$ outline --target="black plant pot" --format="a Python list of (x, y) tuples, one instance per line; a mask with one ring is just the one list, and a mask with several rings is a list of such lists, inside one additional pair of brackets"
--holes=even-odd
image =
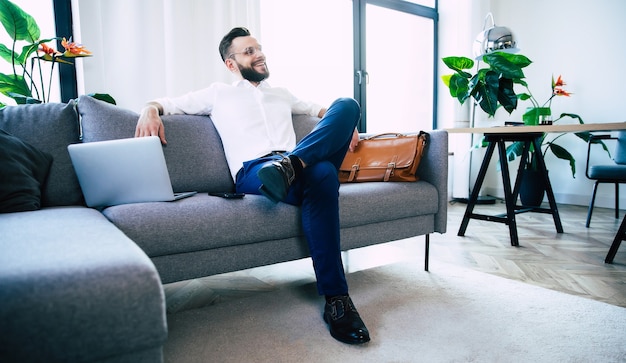
[(522, 172), (522, 176), (520, 188), (520, 200), (523, 206), (536, 207), (541, 205), (545, 192), (545, 183), (540, 171), (529, 169), (524, 169)]

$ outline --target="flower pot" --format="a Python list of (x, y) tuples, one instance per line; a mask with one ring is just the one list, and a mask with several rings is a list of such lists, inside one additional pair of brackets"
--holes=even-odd
[(546, 119), (550, 117), (551, 113), (551, 109), (548, 107), (528, 107), (522, 117), (522, 118), (525, 125), (537, 125), (544, 124)]
[(545, 192), (545, 183), (541, 173), (539, 170), (529, 169), (523, 169), (522, 174), (520, 188), (520, 199), (522, 206), (537, 207), (541, 205)]

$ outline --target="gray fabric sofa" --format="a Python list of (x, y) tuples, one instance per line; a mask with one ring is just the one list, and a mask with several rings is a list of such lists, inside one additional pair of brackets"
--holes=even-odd
[[(168, 143), (164, 151), (174, 191), (199, 191), (195, 196), (174, 202), (126, 204), (97, 210), (86, 207), (66, 149), (68, 144), (133, 137), (138, 115), (134, 112), (81, 95), (77, 102), (6, 107), (0, 111), (0, 129), (53, 158), (47, 178), (34, 202), (39, 206), (28, 211), (0, 213), (0, 362), (42, 361), (162, 362), (162, 346), (167, 337), (165, 304), (162, 284), (308, 257), (307, 245), (302, 235), (299, 208), (281, 203), (275, 205), (261, 196), (247, 195), (242, 199), (232, 200), (209, 196), (207, 192), (232, 191), (234, 187), (224, 156), (220, 139), (209, 117), (181, 115), (163, 117)], [(430, 143), (418, 171), (420, 181), (413, 183), (377, 183), (343, 184), (340, 190), (340, 208), (342, 249), (346, 250), (414, 236), (446, 232), (447, 214), (447, 177), (448, 139), (445, 130), (430, 131)], [(296, 114), (294, 124), (299, 139), (310, 130), (318, 119)]]

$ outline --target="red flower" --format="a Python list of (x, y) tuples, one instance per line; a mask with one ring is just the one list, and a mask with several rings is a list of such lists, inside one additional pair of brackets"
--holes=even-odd
[(556, 82), (554, 81), (554, 77), (552, 77), (552, 85), (553, 95), (550, 99), (549, 101), (551, 101), (552, 97), (555, 96), (568, 96), (568, 97), (572, 94), (561, 88), (567, 84), (562, 80), (562, 78), (560, 74)]
[(64, 56), (69, 57), (79, 57), (88, 56), (92, 55), (92, 53), (81, 45), (71, 41), (71, 37), (69, 43), (64, 37), (62, 40), (62, 45), (65, 49), (66, 50), (64, 54)]
[(554, 95), (559, 96), (566, 96), (568, 97), (572, 94), (566, 91), (561, 88), (555, 88), (554, 91)]
[(561, 87), (567, 84), (562, 80), (561, 76), (560, 74), (556, 82), (554, 82), (554, 77), (552, 80), (552, 87)]
[(57, 56), (63, 54), (59, 52), (58, 52), (54, 49), (48, 46), (44, 43), (43, 43), (39, 45), (41, 46), (40, 47), (37, 51), (42, 52), (46, 55), (53, 56)]

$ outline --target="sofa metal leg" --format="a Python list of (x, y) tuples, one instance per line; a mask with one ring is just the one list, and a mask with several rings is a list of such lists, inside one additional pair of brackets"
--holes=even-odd
[(429, 234), (426, 234), (425, 237), (425, 271), (429, 271)]

